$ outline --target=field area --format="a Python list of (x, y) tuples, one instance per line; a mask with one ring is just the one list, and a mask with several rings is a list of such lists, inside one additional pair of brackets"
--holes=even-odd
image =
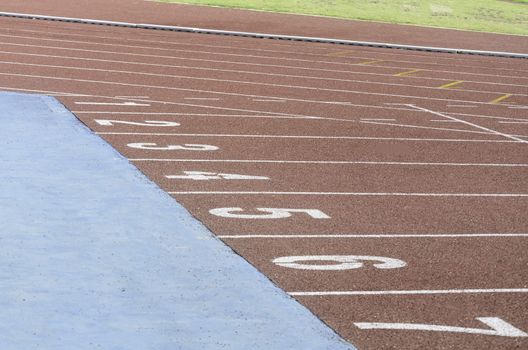
[(466, 1), (448, 0), (427, 1), (407, 0), (335, 0), (331, 1), (311, 0), (289, 0), (285, 1), (281, 0), (159, 0), (165, 2), (195, 4), (279, 12), (329, 16), (350, 19), (369, 20), (396, 23), (422, 25), (480, 31), (528, 35), (528, 0), (499, 1), (495, 0), (470, 0)]

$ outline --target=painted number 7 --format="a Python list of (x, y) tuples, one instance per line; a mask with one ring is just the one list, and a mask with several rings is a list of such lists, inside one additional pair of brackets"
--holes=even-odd
[(515, 327), (498, 317), (477, 317), (476, 319), (492, 329), (471, 328), (451, 326), (424, 324), (402, 323), (354, 323), (355, 326), (361, 329), (372, 329), (395, 330), (416, 330), (423, 331), (446, 332), (473, 334), (508, 337), (528, 337), (527, 333)]

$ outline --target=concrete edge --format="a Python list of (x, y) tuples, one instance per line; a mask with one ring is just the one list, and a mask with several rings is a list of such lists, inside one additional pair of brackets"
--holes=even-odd
[(29, 14), (5, 12), (0, 12), (0, 17), (7, 17), (27, 19), (55, 21), (84, 24), (113, 26), (139, 29), (158, 30), (192, 33), (246, 37), (264, 39), (284, 40), (293, 41), (310, 42), (341, 45), (406, 50), (439, 53), (445, 53), (484, 56), (508, 58), (528, 59), (528, 53), (517, 53), (496, 51), (476, 50), (456, 48), (448, 48), (408, 45), (389, 43), (372, 42), (313, 37), (260, 33), (220, 30), (189, 27), (157, 25), (153, 24), (138, 24), (134, 23), (87, 19)]

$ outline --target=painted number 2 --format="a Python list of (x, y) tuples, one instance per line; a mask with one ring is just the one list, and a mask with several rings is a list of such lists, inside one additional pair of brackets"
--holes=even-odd
[(167, 127), (173, 127), (180, 126), (180, 123), (168, 121), (154, 121), (148, 120), (141, 122), (124, 121), (118, 120), (95, 119), (94, 121), (98, 124), (102, 126), (113, 126), (116, 124), (121, 124), (139, 126), (146, 126)]
[(212, 215), (228, 218), (249, 219), (277, 219), (288, 218), (292, 216), (292, 214), (299, 213), (305, 214), (315, 219), (330, 219), (330, 217), (323, 212), (317, 209), (297, 209), (275, 208), (257, 208), (255, 209), (263, 214), (252, 214), (240, 213), (245, 211), (244, 209), (237, 207), (228, 207), (226, 208), (216, 208), (209, 211)]
[(131, 148), (137, 149), (156, 150), (178, 150), (201, 151), (214, 151), (219, 149), (219, 147), (211, 145), (199, 144), (192, 144), (174, 145), (160, 146), (155, 143), (130, 143), (126, 145)]

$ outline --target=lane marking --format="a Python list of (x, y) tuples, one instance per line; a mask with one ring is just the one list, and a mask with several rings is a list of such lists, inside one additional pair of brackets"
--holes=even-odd
[(134, 149), (140, 149), (162, 151), (173, 151), (177, 150), (192, 151), (214, 151), (219, 150), (219, 147), (213, 145), (201, 144), (194, 144), (172, 145), (160, 146), (155, 143), (128, 143), (127, 146)]
[(451, 88), (458, 85), (462, 84), (464, 81), (462, 80), (458, 80), (460, 81), (454, 81), (450, 83), (449, 83), (439, 86), (440, 89), (446, 89)]
[(366, 322), (354, 323), (355, 326), (361, 329), (366, 329), (370, 330), (374, 329), (393, 330), (407, 330), (422, 331), (447, 332), (473, 334), (494, 336), (513, 337), (528, 337), (528, 334), (497, 317), (479, 317), (475, 318), (492, 329), (485, 329), (449, 326), (425, 324), (403, 323), (392, 323)]
[[(288, 68), (292, 68), (300, 70), (323, 71), (344, 73), (372, 74), (372, 73), (354, 72), (343, 70), (338, 70), (315, 68), (301, 67), (281, 65), (273, 65), (267, 64), (231, 61), (213, 60), (190, 58), (179, 58), (172, 55), (162, 55), (142, 54), (127, 52), (96, 50), (83, 49), (49, 46), (25, 44), (21, 44), (5, 42), (0, 42), (3, 45), (7, 45), (29, 47), (37, 47), (54, 49), (59, 50), (65, 50), (85, 52), (107, 53), (115, 55), (125, 55), (143, 57), (149, 57), (173, 59), (190, 60), (224, 63), (229, 63), (242, 65), (263, 66)], [(477, 76), (486, 76), (500, 78), (523, 79), (528, 79), (527, 77), (511, 76), (478, 73), (474, 73), (455, 71), (448, 71), (421, 69), (424, 71), (435, 73), (449, 73), (470, 75)], [(179, 51), (195, 53), (218, 54), (217, 52), (191, 51), (186, 50), (176, 50)], [(313, 61), (307, 60), (308, 62), (323, 63), (332, 63), (336, 64), (336, 62), (320, 61)], [(383, 68), (400, 69), (403, 67), (391, 66), (384, 66)], [(358, 66), (358, 64), (346, 63), (338, 63), (350, 66)], [(372, 75), (392, 76), (387, 74), (373, 73)], [(449, 79), (430, 78), (428, 79), (443, 80), (447, 80)], [(410, 63), (418, 63), (423, 64), (423, 62), (407, 62)], [(427, 79), (429, 78), (416, 77), (414, 78)], [(259, 57), (263, 59), (268, 57)], [(413, 78), (412, 76), (408, 76), (409, 78)], [(524, 85), (518, 85), (522, 87)]]
[[(89, 71), (96, 71), (151, 76), (168, 77), (193, 80), (225, 82), (230, 83), (254, 85), (277, 87), (293, 89), (322, 91), (333, 92), (382, 96), (400, 97), (420, 99), (481, 104), (493, 104), (489, 102), (449, 99), (433, 97), (427, 97), (412, 95), (388, 94), (383, 93), (367, 92), (363, 90), (335, 89), (295, 85), (280, 84), (238, 80), (208, 78), (192, 76), (176, 75), (138, 72), (136, 71), (126, 71), (79, 67), (34, 64), (6, 61), (0, 61), (0, 64), (13, 65), (32, 66)], [(89, 82), (94, 82), (102, 84), (113, 84), (130, 86), (134, 86), (196, 92), (214, 94), (254, 97), (265, 99), (292, 101), (311, 103), (322, 103), (329, 104), (346, 105), (351, 104), (347, 101), (336, 101), (314, 100), (268, 96), (224, 92), (220, 91), (179, 88), (170, 86), (148, 85), (125, 83), (121, 83), (113, 81), (104, 81), (45, 76), (17, 74), (13, 73), (0, 73), (0, 74), (5, 75), (32, 77), (63, 80)], [(483, 93), (488, 95), (493, 92), (484, 91), (463, 90), (467, 92)], [(391, 83), (377, 83), (381, 85), (395, 85)], [(356, 81), (358, 83), (372, 84), (370, 82)], [(519, 96), (528, 96), (520, 94), (509, 94)], [(420, 87), (420, 89), (427, 89), (427, 87)]]
[(417, 72), (422, 71), (422, 69), (414, 69), (412, 70), (407, 71), (403, 72), (401, 72), (393, 75), (399, 77), (403, 77)]
[[(294, 269), (308, 270), (327, 271), (338, 271), (354, 269), (358, 269), (363, 267), (366, 265), (362, 261), (373, 261), (372, 266), (377, 269), (396, 269), (405, 267), (407, 263), (399, 259), (386, 257), (374, 256), (339, 255), (308, 255), (306, 256), (293, 256), (279, 257), (272, 260), (273, 263), (282, 267)], [(302, 263), (307, 261), (314, 262), (332, 262), (332, 264), (312, 264)]]
[(360, 118), (360, 121), (396, 121), (396, 119), (377, 118)]
[(184, 100), (203, 100), (210, 101), (208, 100), (213, 101), (218, 101), (221, 99), (217, 98), (213, 98), (197, 97), (184, 97)]
[(448, 103), (447, 107), (460, 108), (475, 108), (479, 106), (471, 105), (449, 105)]
[[(58, 35), (89, 38), (108, 39), (115, 39), (115, 37), (108, 37), (97, 35), (77, 34), (56, 32), (31, 30), (27, 30), (10, 27), (7, 28), (3, 27), (0, 29), (12, 32), (23, 32), (44, 34), (51, 35)], [(217, 48), (240, 49), (240, 46), (219, 45), (203, 44), (197, 44), (193, 42), (181, 41), (171, 41), (171, 42), (152, 40), (144, 40), (135, 38), (133, 41), (149, 43), (158, 43), (164, 45), (172, 45), (197, 46)], [(351, 52), (363, 54), (370, 54), (395, 56), (414, 57), (423, 58), (423, 55), (414, 55), (410, 53), (402, 53), (392, 52), (388, 53), (384, 52), (378, 52), (358, 47), (350, 47)], [(250, 48), (245, 47), (244, 50), (261, 51), (265, 52), (286, 53), (300, 54), (297, 52), (278, 50)], [(323, 53), (303, 52), (303, 55), (317, 56), (321, 57), (326, 55), (327, 48), (319, 48)], [(449, 57), (440, 57), (444, 60), (466, 62), (464, 59)], [(291, 48), (291, 45), (272, 43), (268, 43), (270, 46)], [(240, 44), (245, 42), (241, 40), (235, 40), (234, 38), (229, 41)], [(514, 69), (502, 68), (495, 68), (502, 70), (510, 70), (519, 71)], [(143, 32), (143, 36), (150, 36)]]
[(170, 179), (191, 180), (198, 181), (221, 180), (270, 180), (270, 178), (265, 176), (246, 175), (238, 174), (220, 173), (201, 171), (183, 171), (184, 175), (165, 175), (165, 178)]
[[(296, 78), (305, 79), (350, 82), (354, 83), (359, 82), (367, 82), (367, 81), (348, 79), (302, 75), (282, 74), (241, 70), (224, 69), (204, 67), (163, 64), (156, 64), (152, 63), (114, 60), (78, 57), (59, 55), (51, 55), (5, 51), (1, 51), (5, 54), (66, 59), (101, 62), (148, 66), (150, 67), (179, 68), (197, 70), (225, 72), (230, 72), (240, 74), (247, 74)], [(358, 74), (388, 77), (392, 77), (392, 74), (386, 74), (369, 72), (353, 71), (345, 71), (324, 69), (277, 65), (265, 64), (253, 64), (245, 62), (235, 62), (192, 58), (184, 59), (186, 58), (173, 57), (173, 59), (214, 63), (229, 64), (239, 64), (262, 67), (281, 68), (303, 70), (308, 70), (336, 73)], [(492, 85), (515, 87), (525, 87), (525, 85), (519, 84), (467, 80), (466, 82), (479, 84)], [(389, 83), (368, 81), (368, 83), (373, 84), (390, 85), (408, 87), (417, 87), (417, 85), (397, 83)], [(409, 78), (439, 81), (450, 81), (447, 79), (438, 78), (432, 77), (418, 77), (408, 76)], [(435, 87), (422, 86), (418, 87), (425, 89), (439, 89)], [(477, 90), (468, 90), (466, 91), (484, 93), (483, 91)], [(104, 53), (113, 53), (108, 51), (101, 51)], [(488, 91), (491, 93), (499, 93), (494, 91)], [(93, 51), (91, 50), (81, 50), (84, 51)], [(17, 44), (8, 44), (12, 46)]]
[(149, 99), (149, 96), (114, 96), (117, 98), (127, 99), (129, 98), (134, 99), (138, 98), (145, 99)]
[(197, 159), (151, 158), (129, 158), (130, 161), (139, 162), (145, 161), (150, 162), (190, 162), (233, 163), (266, 163), (289, 164), (328, 164), (351, 165), (387, 165), (410, 166), (446, 166), (491, 167), (528, 167), (528, 164), (504, 163), (445, 163), (423, 162), (404, 162), (360, 161), (317, 161), (287, 160), (243, 160), (221, 159)]
[(528, 120), (524, 121), (498, 121), (498, 123), (507, 124), (528, 124)]
[(512, 197), (517, 198), (528, 197), (528, 193), (448, 193), (415, 193), (393, 192), (302, 192), (258, 191), (169, 191), (168, 194), (191, 195), (289, 195), (296, 196), (294, 195), (323, 196), (398, 196), (421, 197), (499, 197), (508, 198)]
[[(158, 43), (164, 46), (168, 44), (172, 45), (193, 46), (198, 46), (219, 49), (217, 48), (238, 49), (242, 49), (238, 46), (200, 44), (184, 42), (170, 42), (135, 39), (136, 42), (154, 43)], [(370, 54), (395, 56), (414, 57), (418, 57), (423, 58), (423, 55), (413, 55), (409, 53), (402, 54), (395, 52), (375, 52), (371, 50), (359, 49), (356, 47), (350, 47), (350, 53), (357, 53), (355, 52)], [(454, 64), (418, 61), (407, 61), (390, 59), (394, 62), (401, 63), (415, 63), (427, 65), (452, 67)], [(243, 50), (267, 52), (283, 54), (292, 54), (299, 55), (299, 51), (289, 51), (265, 49), (247, 48), (242, 48)], [(73, 40), (69, 40), (50, 38), (42, 38), (42, 40), (55, 41), (65, 41), (77, 43), (99, 44), (99, 42)], [(135, 48), (139, 48), (154, 49), (168, 51), (184, 51), (180, 49), (172, 49), (148, 46), (148, 47), (136, 45), (128, 45), (128, 47)], [(509, 68), (481, 67), (485, 70), (524, 72), (527, 70), (513, 69)], [(76, 36), (92, 38), (115, 39), (114, 37), (92, 36), (75, 34), (55, 33), (61, 35)], [(47, 31), (46, 32), (29, 30), (15, 29), (9, 28), (6, 30), (13, 31), (46, 34), (54, 34)], [(310, 56), (327, 57), (329, 53), (321, 53), (303, 52), (302, 55)], [(35, 39), (34, 36), (19, 36), (11, 34), (4, 34), (0, 36), (9, 37)], [(442, 57), (442, 59), (452, 61), (467, 62), (463, 59)], [(270, 58), (281, 58), (276, 56), (251, 56), (249, 57)], [(323, 61), (305, 60), (303, 61), (322, 63), (331, 63), (328, 61)], [(468, 66), (457, 64), (457, 67), (470, 68), (474, 68), (474, 66)], [(363, 58), (365, 57), (351, 56), (351, 58)], [(356, 64), (347, 63), (350, 65), (358, 65)], [(101, 44), (112, 45), (112, 44), (101, 43)], [(243, 41), (236, 41), (240, 44)], [(291, 60), (301, 60), (299, 59), (290, 59)], [(326, 51), (326, 49), (321, 49)]]
[[(149, 133), (145, 132), (141, 133), (135, 132), (97, 132), (97, 134), (104, 135), (126, 135), (149, 136), (183, 136), (206, 137), (243, 137), (266, 138), (287, 138), (310, 139), (339, 139), (346, 140), (369, 139), (368, 138), (349, 136), (331, 136), (309, 135), (262, 135), (254, 134), (256, 135), (240, 134), (203, 134), (181, 133)], [(362, 123), (385, 125), (398, 126), (425, 129), (461, 132), (475, 134), (491, 135), (491, 133), (468, 130), (451, 129), (447, 128), (425, 127), (401, 124), (397, 124), (376, 122), (371, 122), (363, 121)], [(389, 138), (377, 138), (373, 137), (370, 139), (391, 139)], [(406, 138), (393, 138), (397, 140), (403, 140)], [(494, 140), (485, 140), (489, 142)], [(520, 137), (528, 137), (523, 135)], [(447, 141), (451, 139), (443, 139)]]
[(528, 238), (528, 233), (470, 233), (466, 234), (225, 234), (217, 235), (218, 238), (225, 239), (350, 239), (359, 238), (363, 239), (367, 238), (386, 239), (404, 239), (409, 238), (413, 239), (420, 238), (431, 238), (435, 239), (440, 238), (508, 238), (512, 237), (519, 238)]
[(414, 125), (405, 124), (391, 123), (384, 122), (366, 121), (360, 121), (360, 123), (373, 124), (378, 125), (382, 125), (393, 126), (409, 128), (416, 128), (420, 129), (437, 130), (443, 131), (458, 132), (468, 133), (479, 134), (491, 134), (488, 132), (477, 131), (471, 130), (459, 129), (443, 128), (433, 127)]
[(139, 126), (160, 127), (176, 127), (181, 125), (177, 122), (165, 121), (160, 121), (146, 120), (141, 122), (137, 122), (120, 120), (97, 119), (96, 119), (94, 119), (94, 122), (101, 126), (115, 126), (115, 124), (119, 124)]
[(280, 99), (252, 99), (252, 101), (257, 102), (286, 102), (286, 100)]
[(490, 133), (502, 136), (509, 139), (517, 141), (523, 143), (528, 143), (528, 141), (515, 136), (500, 132), (469, 122), (438, 112), (427, 109), (422, 107), (416, 106), (412, 104), (407, 104), (407, 106), (431, 113), (432, 114), (450, 119), (451, 120), (457, 121), (464, 124), (472, 126), (479, 129), (484, 130)]
[[(234, 114), (200, 113), (187, 113), (165, 112), (146, 112), (132, 111), (128, 112), (122, 111), (86, 111), (78, 110), (71, 112), (78, 114), (120, 114), (132, 116), (151, 115), (185, 116), (208, 116), (215, 117), (213, 116), (224, 117), (261, 117), (265, 118), (270, 117), (298, 119), (308, 119), (331, 120), (340, 120), (336, 118), (332, 118), (312, 116), (286, 117), (281, 115), (262, 116), (257, 114), (246, 114), (242, 115)], [(524, 121), (527, 119), (480, 115), (450, 112), (450, 114), (464, 116), (480, 118), (502, 120)], [(350, 106), (356, 107), (373, 108), (381, 108), (389, 110), (408, 111), (419, 113), (428, 113), (408, 108), (403, 108), (383, 107), (372, 105), (363, 105), (351, 104)], [(375, 120), (372, 118), (361, 118), (364, 120)], [(88, 95), (78, 95), (81, 96), (90, 96)], [(477, 106), (469, 106), (472, 107), (479, 107)], [(112, 98), (111, 96), (106, 98)]]
[[(27, 30), (10, 27), (6, 28), (4, 27), (0, 29), (12, 32), (23, 32), (44, 34), (53, 35), (53, 34), (58, 35), (89, 38), (108, 39), (115, 39), (115, 37), (109, 37), (97, 35), (78, 34), (57, 32), (31, 30)], [(197, 44), (193, 42), (181, 41), (174, 41), (168, 42), (164, 41), (135, 39), (133, 41), (149, 43), (158, 43), (164, 45), (172, 45), (197, 46), (217, 48), (240, 49), (240, 46), (219, 45), (203, 44)], [(418, 54), (414, 55), (409, 52), (404, 53), (390, 52), (379, 52), (360, 47), (350, 47), (351, 52), (362, 54), (370, 54), (395, 56), (414, 57), (423, 58), (424, 56)], [(266, 52), (299, 54), (299, 52), (265, 49), (249, 48), (245, 47), (244, 50), (261, 51)], [(320, 48), (320, 50), (325, 52), (319, 53), (311, 51), (309, 52), (302, 52), (303, 55), (316, 56), (325, 56), (328, 48)], [(454, 57), (441, 57), (442, 60), (451, 61), (467, 62), (467, 60)], [(290, 45), (275, 43), (268, 43), (269, 46), (280, 47), (292, 47)], [(494, 69), (512, 71), (519, 71), (518, 69), (500, 68), (491, 68)], [(245, 43), (245, 41), (233, 39), (229, 41), (240, 44)], [(438, 65), (447, 66), (449, 64), (442, 64), (434, 63)], [(151, 36), (143, 32), (143, 37), (147, 36)], [(483, 67), (484, 70), (490, 67)], [(156, 36), (152, 35), (152, 37), (158, 37)]]
[(262, 213), (260, 214), (252, 214), (240, 213), (246, 211), (242, 208), (238, 207), (225, 207), (221, 208), (214, 208), (209, 210), (209, 213), (216, 216), (224, 218), (245, 219), (280, 219), (289, 218), (295, 214), (305, 214), (314, 219), (331, 219), (331, 217), (318, 209), (308, 209), (286, 208), (256, 208), (255, 210)]
[(368, 60), (370, 61), (366, 61), (358, 63), (358, 65), (368, 65), (376, 63), (384, 62), (384, 60)]
[(119, 106), (132, 107), (139, 106), (146, 107), (151, 106), (150, 104), (133, 102), (122, 102), (118, 103), (112, 102), (74, 102), (75, 104), (80, 105), (87, 105), (108, 106)]
[(528, 293), (528, 288), (499, 288), (495, 289), (458, 289), (436, 290), (390, 290), (368, 291), (325, 291), (303, 292), (289, 292), (288, 294), (295, 296), (355, 296), (386, 295), (430, 295), (453, 294), (484, 294), (507, 293)]
[(499, 97), (495, 99), (490, 101), (489, 103), (492, 104), (498, 104), (512, 96), (512, 94), (506, 94), (504, 95)]

